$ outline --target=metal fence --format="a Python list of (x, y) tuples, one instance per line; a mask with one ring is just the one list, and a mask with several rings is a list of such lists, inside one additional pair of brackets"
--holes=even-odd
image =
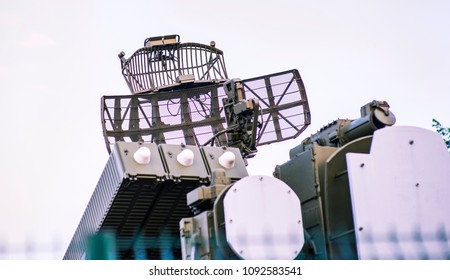
[(58, 239), (52, 241), (47, 243), (43, 243), (33, 240), (29, 240), (22, 242), (12, 242), (2, 239), (4, 240), (0, 240), (0, 260), (58, 260), (62, 258), (65, 248), (64, 244)]
[[(380, 235), (374, 234), (365, 239), (359, 241), (360, 251), (360, 258), (372, 260), (450, 260), (450, 233), (441, 229), (437, 231), (424, 234), (419, 231), (411, 232), (406, 234), (395, 232)], [(2, 240), (0, 243), (0, 259), (5, 260), (57, 260), (61, 259), (65, 246), (58, 240), (48, 243), (41, 243), (31, 240), (21, 243), (12, 243)], [(133, 248), (132, 259), (140, 260), (151, 259), (169, 260), (180, 259), (180, 249), (179, 236), (161, 234), (161, 236), (153, 238), (143, 237), (138, 240)], [(120, 252), (123, 248), (120, 247), (123, 242), (119, 242), (112, 233), (106, 233), (104, 234), (90, 236), (88, 241), (83, 244), (87, 244), (86, 251), (84, 258), (89, 259), (120, 259)], [(303, 249), (296, 259), (316, 259), (313, 251)], [(350, 251), (348, 256), (352, 256), (355, 250), (356, 244), (342, 244), (341, 249)], [(165, 246), (168, 242), (172, 244), (171, 246)], [(322, 258), (317, 255), (317, 259)], [(341, 256), (345, 256), (344, 252)]]

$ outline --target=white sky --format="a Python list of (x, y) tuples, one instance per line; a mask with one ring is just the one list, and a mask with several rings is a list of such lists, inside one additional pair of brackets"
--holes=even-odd
[[(397, 125), (413, 125), (431, 129), (432, 118), (437, 118), (445, 127), (450, 125), (449, 105), (450, 57), (450, 1), (378, 0), (311, 1), (297, 0), (259, 1), (208, 1), (204, 0), (172, 1), (61, 1), (53, 0), (31, 1), (2, 1), (0, 7), (0, 145), (1, 149), (0, 168), (0, 258), (30, 258), (61, 259), (99, 178), (108, 157), (102, 134), (100, 120), (100, 98), (104, 95), (129, 93), (121, 72), (118, 53), (124, 50), (127, 58), (142, 45), (146, 37), (179, 33), (182, 42), (195, 42), (207, 44), (213, 39), (224, 52), (229, 76), (243, 79), (298, 68), (305, 84), (312, 114), (312, 125), (298, 139), (261, 148), (255, 159), (250, 161), (249, 170), (251, 174), (272, 174), (275, 165), (288, 161), (288, 151), (322, 126), (337, 118), (358, 118), (361, 106), (372, 100), (387, 100), (397, 118)], [(27, 245), (34, 253), (25, 254)]]

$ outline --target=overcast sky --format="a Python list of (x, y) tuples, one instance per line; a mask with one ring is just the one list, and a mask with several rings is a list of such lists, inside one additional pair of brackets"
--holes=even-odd
[(168, 34), (180, 34), (182, 42), (195, 42), (207, 44), (213, 39), (224, 54), (229, 76), (243, 79), (297, 68), (304, 81), (311, 109), (312, 123), (305, 133), (295, 140), (263, 147), (249, 165), (250, 174), (271, 174), (276, 164), (287, 162), (289, 149), (300, 143), (302, 139), (336, 118), (358, 118), (361, 106), (372, 100), (387, 100), (397, 118), (397, 125), (412, 125), (431, 129), (432, 118), (437, 118), (445, 127), (450, 125), (449, 105), (450, 101), (450, 1), (379, 0), (309, 1), (296, 0), (260, 1), (208, 1), (204, 0), (178, 1), (68, 1), (46, 0), (38, 1), (2, 0), (0, 8), (0, 146), (2, 150), (0, 160), (1, 187), (0, 204), (0, 258), (31, 258), (60, 259), (64, 254), (108, 158), (100, 124), (100, 99), (103, 95), (128, 94), (128, 89), (122, 75), (117, 53), (124, 51), (127, 57), (143, 46), (144, 38)]

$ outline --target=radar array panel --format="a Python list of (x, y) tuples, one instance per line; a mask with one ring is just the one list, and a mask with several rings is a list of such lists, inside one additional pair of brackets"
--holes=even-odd
[[(210, 142), (217, 146), (227, 146), (226, 132), (232, 131), (233, 127), (227, 127), (223, 106), (223, 101), (227, 96), (221, 83), (211, 85), (170, 91), (117, 96), (103, 96), (102, 101), (102, 120), (103, 132), (108, 151), (115, 142), (123, 141), (132, 142), (146, 142), (196, 145), (200, 146)], [(263, 145), (295, 138), (310, 124), (310, 113), (304, 86), (297, 69), (249, 79), (242, 80), (244, 94), (247, 99), (252, 98), (259, 100), (260, 108), (258, 119), (257, 140), (257, 145)]]

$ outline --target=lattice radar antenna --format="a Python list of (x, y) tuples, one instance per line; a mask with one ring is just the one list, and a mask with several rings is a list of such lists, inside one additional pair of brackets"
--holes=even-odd
[(123, 75), (132, 95), (106, 96), (102, 97), (102, 123), (105, 142), (109, 153), (114, 143), (121, 141), (129, 142), (181, 144), (203, 146), (207, 145), (238, 148), (244, 158), (254, 157), (258, 146), (295, 138), (301, 134), (310, 123), (310, 113), (305, 88), (297, 69), (243, 80), (229, 78), (226, 70), (223, 52), (217, 48), (214, 40), (208, 45), (193, 43), (181, 43), (178, 35), (146, 38), (144, 46), (127, 59), (124, 52), (119, 53)]

